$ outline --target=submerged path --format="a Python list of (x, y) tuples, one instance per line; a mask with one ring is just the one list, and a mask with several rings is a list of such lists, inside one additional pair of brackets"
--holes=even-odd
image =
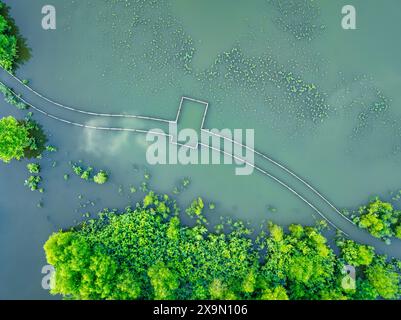
[[(236, 160), (252, 167), (257, 171), (268, 177), (290, 192), (306, 204), (332, 227), (347, 236), (359, 242), (375, 246), (380, 251), (394, 257), (401, 259), (400, 241), (396, 240), (391, 246), (386, 245), (380, 240), (369, 235), (366, 231), (359, 228), (345, 215), (339, 210), (320, 192), (308, 182), (284, 165), (265, 154), (240, 143), (228, 137), (207, 130), (208, 133), (222, 139), (241, 146), (243, 148), (247, 149), (255, 154), (255, 163), (249, 163), (244, 159), (235, 155), (226, 153), (225, 150), (217, 149), (212, 146), (200, 143), (200, 146), (207, 148), (231, 157)], [(136, 133), (161, 135), (170, 136), (167, 134), (163, 134), (151, 130), (155, 123), (164, 124), (177, 123), (181, 108), (181, 104), (176, 120), (169, 120), (161, 118), (137, 115), (123, 114), (99, 113), (87, 111), (80, 108), (68, 106), (53, 100), (36, 91), (14, 75), (0, 67), (0, 82), (11, 88), (18, 88), (20, 93), (24, 92), (24, 96), (14, 93), (16, 97), (33, 109), (46, 116), (52, 119), (66, 124), (89, 129), (118, 132), (122, 131)], [(149, 123), (149, 129), (145, 128), (132, 128), (113, 126), (96, 126), (85, 124), (85, 122), (71, 120), (73, 114), (80, 114), (92, 118), (124, 119), (139, 120)], [(293, 180), (291, 183), (296, 185), (298, 190), (301, 187), (308, 196), (299, 193), (295, 188), (290, 186), (287, 180)], [(28, 96), (34, 98), (30, 101), (40, 98), (41, 102), (40, 107), (28, 101)], [(60, 116), (53, 113), (62, 109), (65, 113), (70, 114), (70, 118), (64, 114)], [(43, 103), (51, 106), (51, 112), (45, 110), (42, 106)], [(284, 174), (284, 178), (280, 179), (278, 176)], [(318, 208), (325, 208), (324, 213)], [(207, 131), (203, 127), (199, 130)], [(308, 199), (315, 199), (313, 203)], [(325, 213), (331, 212), (329, 216)], [(203, 121), (205, 120), (206, 112)]]

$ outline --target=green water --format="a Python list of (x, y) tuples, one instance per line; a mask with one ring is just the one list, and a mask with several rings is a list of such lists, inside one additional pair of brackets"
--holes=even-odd
[[(396, 0), (385, 0), (380, 7), (375, 0), (356, 0), (358, 30), (346, 31), (341, 28), (341, 9), (346, 1), (285, 1), (289, 6), (278, 6), (276, 1), (259, 0), (247, 1), (220, 0), (128, 1), (95, 0), (77, 1), (52, 0), (57, 12), (57, 31), (44, 31), (41, 27), (41, 8), (47, 1), (9, 0), (12, 15), (31, 48), (33, 58), (18, 70), (17, 75), (30, 80), (30, 85), (43, 94), (65, 104), (96, 112), (136, 114), (174, 120), (183, 95), (209, 102), (205, 128), (255, 128), (255, 148), (278, 161), (309, 182), (338, 208), (356, 208), (375, 194), (389, 199), (389, 192), (401, 189), (401, 129), (400, 125), (401, 45), (399, 39), (401, 3)], [(130, 194), (129, 187), (133, 184), (138, 190), (145, 172), (151, 173), (150, 188), (170, 193), (184, 177), (191, 177), (191, 187), (178, 197), (180, 205), (186, 205), (197, 195), (218, 205), (208, 215), (214, 222), (222, 215), (248, 220), (256, 227), (263, 220), (271, 219), (280, 224), (298, 223), (310, 224), (320, 217), (308, 205), (275, 181), (257, 171), (252, 176), (235, 176), (234, 166), (173, 165), (150, 167), (145, 160), (147, 144), (142, 134), (102, 132), (74, 127), (47, 118), (35, 112), (35, 117), (49, 133), (51, 143), (59, 146), (59, 152), (45, 157), (42, 161), (45, 192), (43, 196), (29, 192), (23, 185), (28, 173), (25, 169), (26, 162), (0, 165), (0, 298), (49, 298), (48, 293), (41, 288), (41, 269), (45, 262), (42, 246), (51, 233), (81, 220), (86, 211), (95, 212), (105, 207), (122, 208), (138, 200), (143, 193)], [(288, 184), (322, 210), (328, 218), (358, 241), (377, 244), (370, 236), (356, 229), (332, 210), (301, 183), (264, 160), (257, 157), (256, 164)], [(117, 125), (144, 129), (148, 124), (138, 120), (117, 121), (78, 115), (60, 110), (23, 91), (33, 104), (59, 115), (94, 126)], [(63, 175), (71, 172), (68, 161), (80, 161), (111, 172), (110, 184), (100, 187), (74, 177), (65, 183)], [(379, 251), (401, 257), (401, 242), (395, 240), (392, 246), (379, 245)], [(21, 113), (1, 101), (0, 115), (13, 114), (23, 117)], [(314, 84), (313, 95), (303, 93)], [(275, 213), (268, 211), (269, 206), (277, 208)], [(44, 208), (35, 207), (42, 199)], [(88, 201), (96, 204), (82, 207)]]

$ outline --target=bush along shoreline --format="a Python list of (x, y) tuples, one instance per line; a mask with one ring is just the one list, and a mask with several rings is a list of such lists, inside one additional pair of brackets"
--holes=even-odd
[(396, 238), (401, 239), (401, 211), (395, 209), (391, 203), (384, 202), (377, 197), (365, 206), (360, 207), (358, 211), (351, 216), (354, 223), (358, 225), (361, 229), (366, 229), (371, 235), (384, 241), (388, 244), (391, 244), (391, 238)]

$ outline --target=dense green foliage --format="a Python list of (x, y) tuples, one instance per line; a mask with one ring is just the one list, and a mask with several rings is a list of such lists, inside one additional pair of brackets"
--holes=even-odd
[(342, 295), (341, 288), (336, 287), (336, 279), (338, 276), (338, 265), (333, 251), (327, 246), (325, 238), (320, 234), (318, 229), (309, 227), (303, 227), (299, 225), (292, 225), (289, 229), (289, 233), (284, 233), (283, 229), (276, 225), (270, 225), (270, 236), (266, 241), (267, 250), (266, 261), (261, 270), (262, 278), (268, 286), (272, 284), (276, 287), (285, 283), (289, 295), (291, 299), (312, 299), (320, 297), (327, 291), (334, 292), (339, 295)]
[(40, 173), (40, 169), (41, 169), (39, 164), (35, 163), (29, 163), (27, 166), (27, 168), (29, 172), (29, 173), (34, 174), (38, 174)]
[(18, 121), (10, 116), (0, 119), (0, 158), (3, 162), (8, 163), (14, 159), (20, 160), (25, 155), (25, 151), (33, 146), (33, 142), (30, 137), (29, 128), (26, 123), (22, 121)]
[(342, 258), (346, 263), (355, 267), (366, 266), (370, 265), (372, 263), (375, 256), (375, 252), (373, 247), (362, 245), (357, 244), (350, 240), (340, 240), (336, 243), (341, 249), (341, 254)]
[(395, 210), (390, 203), (383, 202), (377, 198), (366, 206), (361, 207), (359, 210), (359, 215), (355, 216), (352, 220), (361, 228), (366, 229), (375, 237), (385, 240), (386, 242), (390, 242), (390, 237), (396, 237), (401, 239), (401, 211)]
[[(269, 223), (266, 233), (262, 231), (254, 241), (249, 237), (252, 232), (241, 222), (228, 220), (211, 231), (207, 227), (208, 223), (202, 214), (204, 203), (200, 198), (196, 199), (186, 211), (194, 220), (193, 226), (183, 226), (176, 203), (167, 196), (157, 196), (151, 191), (135, 209), (127, 208), (124, 213), (105, 211), (99, 214), (99, 218), (88, 220), (78, 227), (65, 232), (59, 232), (52, 235), (45, 245), (47, 261), (56, 267), (52, 293), (75, 299), (267, 299), (271, 300), (302, 299), (375, 299), (380, 297), (390, 299), (400, 297), (400, 277), (396, 262), (387, 262), (385, 257), (376, 255), (373, 248), (359, 245), (350, 240), (338, 239), (340, 254), (336, 255), (326, 242), (326, 238), (321, 234), (322, 225), (316, 227), (290, 226), (287, 233), (279, 226)], [(342, 287), (343, 267), (352, 263), (357, 269), (357, 290)]]
[(386, 299), (397, 299), (400, 295), (400, 285), (399, 262), (387, 263), (385, 256), (377, 256), (373, 247), (358, 244), (350, 240), (342, 240), (336, 241), (341, 250), (341, 258), (346, 264), (350, 264), (357, 268), (357, 274), (361, 275), (357, 279), (356, 284), (357, 286), (353, 296), (357, 299), (375, 299), (379, 297)]
[(15, 159), (19, 160), (24, 157), (26, 158), (39, 157), (44, 149), (44, 145), (46, 141), (46, 137), (41, 128), (36, 122), (28, 118), (24, 120), (17, 120), (13, 117), (11, 116), (0, 119), (0, 158), (3, 162), (8, 163), (12, 160)]
[(93, 179), (95, 183), (100, 184), (105, 184), (108, 180), (108, 175), (105, 171), (101, 170), (95, 175)]
[[(8, 71), (12, 71), (16, 61), (18, 57), (17, 42), (17, 37), (11, 33), (12, 29), (9, 23), (6, 18), (2, 15), (0, 15), (0, 66)], [(0, 11), (6, 6), (0, 1)]]

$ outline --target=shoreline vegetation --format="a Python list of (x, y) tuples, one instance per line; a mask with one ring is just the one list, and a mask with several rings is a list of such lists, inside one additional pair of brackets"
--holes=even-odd
[(4, 84), (0, 81), (0, 91), (3, 95), (4, 96), (4, 100), (11, 105), (15, 106), (16, 108), (21, 110), (25, 110), (29, 108), (28, 105), (27, 105), (19, 99), (20, 95), (14, 93), (14, 91), (10, 88)]
[[(30, 159), (34, 158), (41, 159), (44, 151), (53, 152), (57, 150), (51, 146), (46, 146), (47, 138), (41, 126), (36, 122), (31, 119), (33, 113), (29, 112), (26, 116), (24, 120), (18, 120), (11, 116), (0, 118), (0, 160), (5, 163), (9, 163), (13, 160)], [(21, 35), (17, 26), (9, 14), (10, 8), (0, 0), (0, 66), (10, 73), (14, 73), (18, 66), (29, 60), (31, 56), (31, 50), (27, 45), (26, 41)], [(44, 189), (39, 186), (43, 180), (40, 174), (40, 165), (36, 163), (29, 163), (27, 166), (28, 171), (31, 175), (25, 180), (24, 185), (28, 187), (31, 191), (38, 191), (43, 194)], [(10, 88), (0, 81), (0, 93), (2, 93), (6, 102), (20, 110), (26, 110), (30, 107), (20, 99), (20, 95), (16, 93)], [(28, 83), (25, 79), (23, 83)]]
[[(12, 19), (9, 13), (10, 8), (0, 0), (0, 67), (13, 74), (18, 67), (18, 66), (28, 61), (31, 56), (31, 50), (27, 45), (26, 39), (21, 36), (19, 29), (16, 25), (13, 18)], [(14, 93), (13, 90), (0, 81), (0, 91), (4, 96), (5, 101), (10, 104), (21, 110), (25, 110), (29, 108), (24, 102), (19, 99), (20, 95)]]
[[(12, 159), (20, 160), (23, 158), (30, 158), (39, 157), (44, 150), (47, 139), (40, 125), (31, 119), (31, 114), (30, 112), (24, 120), (18, 120), (12, 116), (0, 118), (0, 160), (8, 164)], [(26, 44), (26, 40), (20, 35), (19, 30), (14, 21), (9, 14), (10, 8), (0, 0), (0, 67), (10, 72), (14, 72), (18, 65), (27, 61), (30, 57), (30, 50)], [(14, 94), (13, 90), (0, 82), (0, 91), (4, 96), (5, 101), (10, 104), (21, 110), (25, 110), (29, 108), (25, 103), (18, 99), (19, 95)]]
[(15, 69), (20, 65), (26, 62), (30, 59), (31, 55), (31, 49), (28, 47), (26, 39), (21, 36), (19, 29), (15, 23), (14, 19), (9, 15), (10, 8), (4, 3), (0, 0), (0, 66), (10, 72), (14, 72)]
[[(123, 212), (104, 210), (98, 218), (88, 220), (70, 230), (53, 233), (44, 246), (47, 260), (56, 270), (52, 280), (52, 294), (60, 294), (67, 299), (117, 299), (174, 300), (201, 299), (223, 300), (227, 299), (306, 300), (349, 300), (400, 299), (400, 274), (401, 262), (375, 253), (375, 249), (338, 236), (336, 240), (338, 254), (329, 246), (322, 232), (327, 226), (322, 222), (313, 227), (292, 224), (287, 230), (270, 222), (254, 237), (255, 233), (242, 222), (227, 219), (210, 230), (209, 223), (203, 214), (205, 204), (201, 198), (196, 199), (184, 212), (193, 219), (191, 227), (183, 225), (179, 214), (181, 210), (169, 196), (150, 193), (134, 208), (129, 207)], [(356, 282), (343, 270), (348, 265), (356, 267)]]

